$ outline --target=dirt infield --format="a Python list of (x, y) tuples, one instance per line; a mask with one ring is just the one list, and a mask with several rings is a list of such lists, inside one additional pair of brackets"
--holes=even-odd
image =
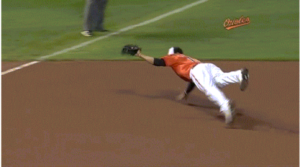
[[(227, 96), (236, 101), (238, 115), (233, 129), (225, 128), (223, 118), (219, 115), (218, 108), (211, 103), (200, 91), (194, 90), (187, 101), (177, 102), (174, 97), (185, 89), (186, 83), (174, 74), (171, 69), (151, 66), (145, 62), (119, 62), (110, 61), (76, 62), (43, 62), (2, 76), (2, 166), (230, 166), (299, 166), (299, 62), (242, 62), (232, 61), (213, 62), (225, 71), (235, 70), (244, 67), (248, 67), (250, 71), (250, 86), (245, 92), (241, 92), (238, 85), (231, 85), (223, 89)], [(2, 71), (12, 67), (12, 64), (2, 63)]]

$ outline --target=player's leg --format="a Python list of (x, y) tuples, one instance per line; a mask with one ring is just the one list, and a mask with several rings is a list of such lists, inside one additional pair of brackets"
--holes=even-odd
[(191, 77), (193, 81), (199, 90), (205, 93), (209, 100), (213, 102), (220, 107), (220, 111), (225, 115), (225, 121), (227, 124), (232, 122), (233, 120), (234, 114), (234, 110), (231, 102), (219, 88), (215, 85), (213, 76), (212, 75), (209, 69), (210, 69), (210, 65), (208, 64), (200, 64), (195, 67), (195, 68), (191, 70)]
[(241, 90), (245, 90), (247, 88), (248, 84), (249, 74), (248, 69), (244, 68), (244, 69), (228, 72), (223, 72), (220, 68), (213, 64), (210, 64), (209, 66), (211, 73), (214, 78), (214, 81), (219, 88), (222, 88), (230, 84), (240, 83), (240, 88)]
[(213, 102), (220, 107), (220, 112), (224, 114), (225, 118), (225, 123), (227, 124), (232, 123), (235, 115), (235, 107), (232, 101), (228, 99), (222, 91), (216, 86), (209, 86), (211, 87), (206, 87), (205, 93), (208, 98), (209, 99)]

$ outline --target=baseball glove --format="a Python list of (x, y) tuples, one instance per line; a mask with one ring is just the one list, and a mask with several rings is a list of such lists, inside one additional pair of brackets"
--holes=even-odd
[(122, 49), (121, 53), (124, 54), (130, 55), (134, 56), (138, 51), (138, 50), (142, 50), (141, 49), (140, 47), (136, 45), (128, 44), (129, 45), (125, 45)]

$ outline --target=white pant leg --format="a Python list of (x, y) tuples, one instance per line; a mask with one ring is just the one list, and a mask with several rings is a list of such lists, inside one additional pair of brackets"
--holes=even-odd
[(228, 112), (229, 110), (229, 100), (220, 89), (219, 89), (214, 80), (214, 77), (212, 72), (211, 69), (213, 67), (211, 64), (207, 63), (202, 63), (194, 67), (190, 72), (190, 76), (193, 81), (199, 90), (203, 92), (208, 98), (210, 100), (219, 106), (221, 112)]
[(219, 88), (221, 88), (227, 86), (229, 84), (240, 83), (242, 81), (242, 77), (241, 70), (240, 70), (229, 72), (224, 73), (220, 68), (213, 64), (210, 64), (210, 66), (211, 72), (214, 78), (214, 81)]

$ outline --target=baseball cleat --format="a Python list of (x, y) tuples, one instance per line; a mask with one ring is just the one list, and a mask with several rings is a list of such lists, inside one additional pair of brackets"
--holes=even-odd
[(88, 37), (92, 36), (92, 32), (90, 31), (83, 31), (80, 33), (84, 36)]
[(232, 101), (230, 101), (229, 104), (229, 112), (226, 112), (225, 115), (225, 121), (226, 125), (229, 125), (233, 123), (235, 116), (235, 103)]
[(241, 83), (240, 88), (241, 91), (245, 91), (248, 86), (249, 74), (249, 70), (247, 68), (243, 68), (245, 69), (242, 69), (241, 74), (242, 72), (242, 79)]

